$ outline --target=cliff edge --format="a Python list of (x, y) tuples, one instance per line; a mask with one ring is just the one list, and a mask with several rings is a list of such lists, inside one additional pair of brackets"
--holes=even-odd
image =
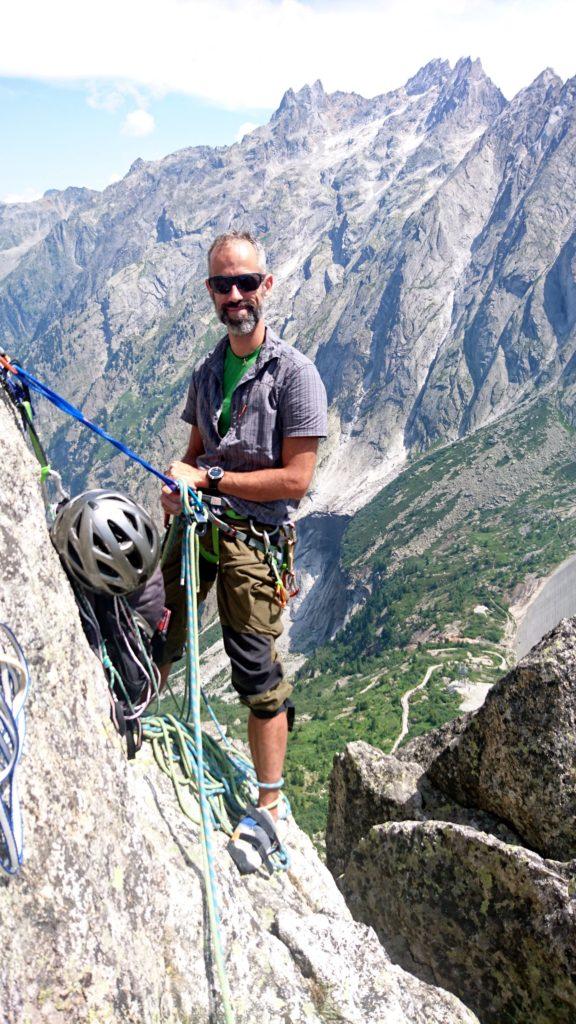
[[(196, 829), (179, 811), (170, 783), (157, 768), (147, 746), (129, 763), (110, 721), (105, 678), (84, 637), (72, 593), (48, 538), (38, 480), (38, 467), (24, 444), (13, 409), (0, 389), (0, 619), (13, 629), (26, 655), (33, 679), (27, 706), (27, 734), (19, 773), (25, 835), (25, 862), (17, 878), (0, 881), (0, 1015), (4, 1024), (215, 1024), (223, 1018), (208, 939), (199, 839)], [(305, 835), (292, 822), (288, 840), (293, 862), (289, 873), (242, 879), (226, 853), (224, 836), (216, 835), (217, 875), (221, 896), (222, 933), (236, 1024), (313, 1024), (334, 1019), (361, 1024), (472, 1024), (477, 1018), (452, 995), (417, 979), (392, 963), (371, 927), (353, 921), (342, 896)]]

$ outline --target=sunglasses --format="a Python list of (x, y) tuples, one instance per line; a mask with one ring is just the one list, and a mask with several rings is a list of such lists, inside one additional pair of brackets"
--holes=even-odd
[(266, 275), (262, 273), (248, 273), (229, 276), (217, 275), (208, 278), (208, 283), (210, 288), (217, 293), (223, 295), (229, 294), (234, 286), (241, 292), (252, 292), (257, 290), (262, 283)]

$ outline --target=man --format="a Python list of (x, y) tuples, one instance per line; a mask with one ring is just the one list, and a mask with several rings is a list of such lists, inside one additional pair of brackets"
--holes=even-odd
[[(233, 524), (256, 538), (264, 531), (273, 539), (288, 522), (311, 483), (319, 439), (327, 434), (326, 392), (313, 363), (266, 327), (263, 306), (273, 284), (261, 245), (248, 234), (232, 233), (217, 237), (209, 250), (207, 286), (218, 318), (227, 328), (227, 336), (194, 368), (183, 418), (192, 427), (184, 460), (170, 464), (169, 474), (204, 492), (216, 492), (228, 500)], [(249, 707), (248, 740), (260, 787), (258, 807), (241, 821), (229, 849), (241, 871), (254, 871), (274, 846), (280, 787), (288, 735), (292, 686), (286, 680), (273, 643), (283, 630), (274, 574), (261, 544), (256, 547), (220, 532), (217, 595), (225, 649), (231, 661), (232, 682), (242, 702)], [(179, 591), (177, 555), (166, 567), (166, 603), (173, 613), (162, 674), (166, 680), (171, 662), (181, 657), (183, 634), (182, 595)], [(205, 597), (216, 574), (213, 551), (205, 550), (201, 559), (201, 599)], [(161, 497), (164, 511), (173, 515), (180, 511), (180, 499), (165, 486)]]

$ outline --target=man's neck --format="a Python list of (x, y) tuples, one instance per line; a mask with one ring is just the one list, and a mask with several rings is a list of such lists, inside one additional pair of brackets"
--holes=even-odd
[(253, 331), (249, 334), (244, 335), (228, 334), (229, 343), (233, 353), (238, 357), (242, 358), (248, 356), (261, 346), (264, 340), (266, 329), (264, 321), (260, 320)]

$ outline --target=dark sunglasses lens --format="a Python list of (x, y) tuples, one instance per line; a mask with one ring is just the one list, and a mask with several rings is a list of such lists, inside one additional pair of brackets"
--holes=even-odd
[(209, 282), (213, 290), (219, 294), (228, 294), (231, 290), (234, 280), (226, 277), (214, 276), (209, 279)]
[(244, 275), (239, 275), (236, 280), (237, 286), (240, 291), (250, 292), (258, 289), (263, 279), (263, 275), (257, 274), (248, 274)]
[(214, 276), (208, 279), (213, 290), (219, 294), (229, 294), (233, 286), (236, 286), (240, 291), (249, 292), (257, 290), (262, 282), (264, 275), (258, 274), (245, 274), (234, 276)]

